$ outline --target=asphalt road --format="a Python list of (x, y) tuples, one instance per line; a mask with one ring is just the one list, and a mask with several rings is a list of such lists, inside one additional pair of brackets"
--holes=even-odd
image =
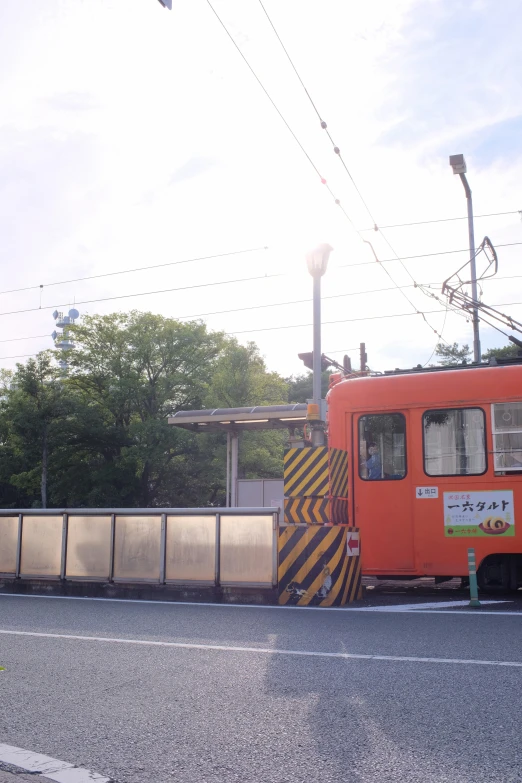
[[(522, 614), (479, 614), (434, 614), (427, 611), (392, 613), (154, 604), (0, 596), (0, 630), (57, 636), (0, 633), (0, 694), (0, 742), (39, 752), (87, 768), (122, 783), (224, 783), (313, 783), (338, 782), (514, 783), (522, 780), (520, 757), (520, 716), (522, 712)], [(66, 638), (62, 636), (110, 638), (114, 641)], [(331, 657), (329, 653), (385, 657)]]

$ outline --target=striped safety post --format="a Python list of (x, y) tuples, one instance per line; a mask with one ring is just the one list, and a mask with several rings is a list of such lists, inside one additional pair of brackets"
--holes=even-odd
[(289, 448), (284, 454), (284, 524), (279, 525), (278, 556), (279, 605), (318, 606), (322, 607), (341, 606), (362, 598), (360, 546), (359, 530), (348, 525), (348, 456), (346, 450), (320, 447)]
[(468, 548), (468, 567), (469, 575), (470, 597), (469, 607), (480, 607), (481, 605), (478, 599), (478, 589), (476, 571), (476, 565), (475, 552), (474, 548)]

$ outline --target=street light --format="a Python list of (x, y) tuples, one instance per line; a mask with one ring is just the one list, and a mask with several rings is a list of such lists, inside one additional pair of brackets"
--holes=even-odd
[[(309, 273), (313, 276), (313, 395), (312, 393), (314, 405), (321, 406), (321, 277), (325, 274), (330, 254), (333, 249), (329, 244), (323, 243), (306, 255), (306, 259)], [(321, 440), (321, 443), (316, 443), (313, 445), (323, 445), (324, 441), (324, 432), (316, 431), (321, 433), (317, 435), (317, 440)]]
[[(472, 194), (466, 175), (467, 169), (465, 160), (462, 154), (450, 156), (449, 162), (455, 175), (459, 175), (465, 190), (467, 202), (469, 244), (471, 275), (471, 291), (473, 303), (478, 301), (476, 272), (475, 249)], [(479, 363), (481, 360), (481, 353), (479, 331), (479, 325), (478, 308), (473, 305), (472, 312), (473, 334), (473, 344), (474, 362)]]

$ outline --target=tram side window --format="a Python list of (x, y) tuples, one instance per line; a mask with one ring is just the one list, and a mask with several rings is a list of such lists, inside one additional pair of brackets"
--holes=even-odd
[(374, 414), (364, 416), (359, 419), (359, 476), (365, 480), (393, 480), (402, 479), (406, 476), (405, 419), (402, 414)]
[(426, 474), (430, 476), (471, 475), (482, 475), (487, 469), (486, 454), (485, 415), (481, 408), (468, 408), (466, 409), (443, 409), (426, 411), (423, 416), (424, 438), (424, 469)]
[(494, 455), (494, 472), (507, 473), (522, 471), (522, 402), (507, 402), (509, 403), (492, 404), (493, 445)]

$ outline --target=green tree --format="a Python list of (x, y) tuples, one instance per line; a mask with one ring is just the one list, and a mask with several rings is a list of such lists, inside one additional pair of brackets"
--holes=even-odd
[(443, 343), (438, 343), (436, 348), (435, 353), (438, 358), (438, 363), (444, 366), (463, 364), (467, 364), (472, 356), (472, 352), (467, 344), (460, 347), (458, 343), (454, 342), (451, 346)]
[[(313, 398), (313, 374), (309, 372), (287, 378), (288, 388), (288, 401), (291, 403), (304, 403)], [(330, 378), (331, 373), (328, 369), (321, 374), (321, 392), (322, 398), (325, 398), (329, 388)]]
[(242, 407), (260, 405), (280, 404), (287, 402), (287, 382), (275, 372), (269, 372), (257, 346), (251, 341), (245, 346), (240, 345), (235, 338), (228, 338), (215, 365), (213, 373), (211, 377), (207, 399), (208, 404), (217, 407)]
[(49, 459), (58, 441), (63, 435), (64, 423), (70, 410), (70, 400), (58, 369), (50, 352), (42, 352), (25, 364), (17, 364), (17, 370), (4, 383), (1, 406), (3, 459), (10, 456), (14, 461), (11, 467), (10, 483), (21, 490), (25, 496), (33, 499), (33, 503), (39, 502), (44, 509), (48, 503), (48, 487)]
[[(288, 383), (275, 372), (269, 372), (256, 344), (251, 342), (244, 347), (233, 338), (228, 340), (215, 366), (207, 397), (207, 406), (212, 407), (249, 407), (257, 405), (271, 405), (287, 403)], [(266, 431), (246, 431), (241, 433), (239, 453), (239, 478), (272, 478), (282, 476), (283, 451), (287, 436), (286, 431)], [(225, 465), (225, 445), (221, 438), (221, 448), (215, 443), (221, 454), (221, 464)]]
[[(239, 407), (286, 402), (287, 384), (278, 374), (269, 372), (254, 343), (245, 346), (216, 332), (211, 332), (200, 322), (183, 323), (146, 312), (84, 317), (74, 328), (75, 347), (67, 351), (69, 370), (64, 377), (47, 353), (0, 378), (0, 504), (5, 507), (44, 505), (71, 507), (203, 506), (225, 503), (225, 438), (223, 433), (200, 435), (168, 425), (168, 418), (179, 410), (222, 406)], [(265, 477), (281, 474), (284, 432), (244, 432), (241, 447), (241, 475)]]
[[(208, 332), (204, 324), (197, 322), (182, 323), (156, 314), (133, 312), (103, 316), (86, 316), (74, 330), (75, 348), (69, 352), (70, 374), (69, 383), (83, 398), (84, 408), (77, 421), (76, 443), (80, 450), (89, 454), (90, 480), (87, 495), (95, 505), (105, 503), (148, 507), (159, 496), (181, 506), (191, 500), (190, 484), (187, 480), (191, 458), (199, 451), (192, 435), (168, 425), (168, 417), (183, 408), (200, 408), (208, 387), (208, 377), (223, 345), (222, 334)], [(165, 493), (164, 484), (170, 484), (170, 490)]]
[(482, 354), (482, 360), (488, 361), (492, 358), (507, 358), (518, 357), (522, 350), (517, 346), (513, 344), (509, 344), (509, 345), (497, 348), (488, 349), (486, 352)]

